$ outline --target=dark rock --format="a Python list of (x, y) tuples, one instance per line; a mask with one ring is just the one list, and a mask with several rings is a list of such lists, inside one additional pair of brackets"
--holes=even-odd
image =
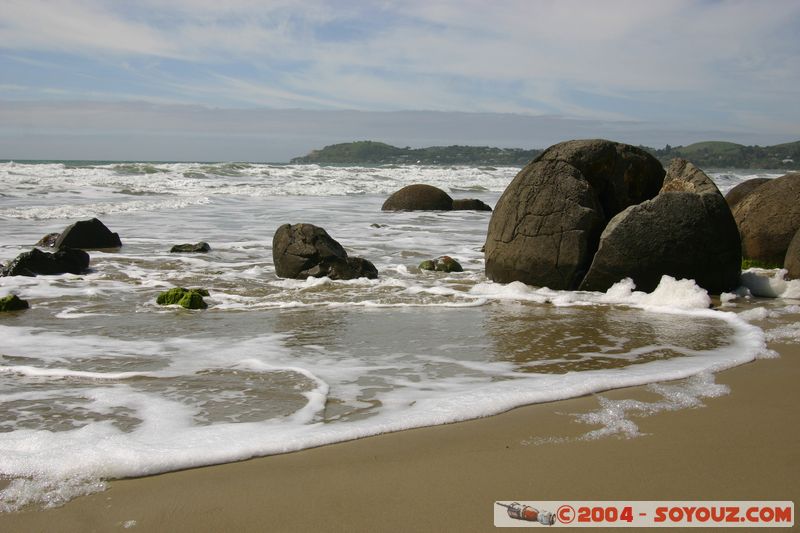
[(170, 253), (208, 253), (211, 249), (209, 244), (202, 241), (195, 244), (191, 244), (189, 243), (185, 244), (175, 245), (170, 249)]
[(487, 211), (491, 212), (492, 208), (488, 205), (482, 201), (478, 199), (454, 199), (452, 202), (452, 210), (466, 210), (483, 211)]
[(119, 235), (110, 231), (101, 221), (95, 218), (89, 220), (79, 221), (69, 226), (64, 230), (56, 241), (54, 246), (58, 248), (66, 247), (84, 249), (103, 249), (118, 248), (122, 246)]
[(60, 233), (49, 233), (40, 239), (35, 245), (36, 246), (49, 247), (53, 247), (60, 235)]
[(66, 273), (79, 274), (85, 272), (89, 265), (90, 259), (88, 254), (81, 250), (66, 248), (60, 249), (53, 253), (44, 252), (34, 247), (31, 251), (22, 253), (9, 263), (2, 271), (2, 276), (20, 276), (54, 275)]
[(599, 139), (565, 141), (547, 149), (536, 159), (541, 161), (554, 160), (563, 161), (577, 168), (591, 185), (603, 208), (607, 221), (627, 207), (655, 197), (661, 189), (665, 172), (659, 161), (644, 150), (630, 145)]
[(756, 260), (766, 263), (783, 264), (790, 242), (800, 227), (800, 173), (792, 173), (771, 180), (757, 188), (736, 204), (732, 210), (741, 236), (743, 258)]
[(203, 296), (209, 296), (208, 290), (202, 289), (187, 289), (179, 287), (162, 292), (158, 295), (156, 300), (159, 305), (179, 305), (187, 309), (205, 309), (208, 307), (206, 302), (203, 300)]
[(635, 147), (603, 140), (584, 140), (561, 143), (549, 148), (519, 172), (499, 200), (491, 217), (485, 248), (487, 276), (497, 282), (521, 281), (528, 284), (559, 289), (574, 289), (578, 287), (587, 271), (598, 246), (600, 235), (607, 222), (622, 209), (655, 196), (661, 188), (665, 171), (654, 157)]
[(331, 269), (328, 275), (331, 279), (342, 279), (340, 280), (361, 278), (376, 279), (378, 276), (378, 271), (374, 264), (364, 258), (356, 257), (347, 257), (346, 262), (346, 269), (341, 262), (335, 262), (331, 265)]
[(0, 299), (0, 312), (8, 312), (22, 310), (29, 308), (29, 303), (25, 300), (20, 299), (17, 295), (10, 295)]
[(754, 178), (740, 183), (728, 191), (725, 198), (731, 209), (748, 195), (762, 185), (770, 181), (770, 178)]
[(442, 256), (432, 260), (426, 260), (420, 263), (418, 269), (423, 270), (438, 271), (447, 273), (454, 272), (463, 272), (463, 268), (456, 260), (449, 256)]
[(453, 206), (453, 200), (447, 193), (436, 187), (424, 184), (415, 184), (407, 186), (392, 194), (383, 204), (382, 209), (384, 211), (421, 210), (451, 210)]
[(800, 279), (800, 228), (795, 234), (788, 247), (783, 266), (788, 272), (788, 277), (791, 279)]
[(362, 277), (373, 279), (378, 276), (377, 270), (371, 262), (360, 258), (349, 258), (343, 247), (322, 228), (309, 224), (284, 224), (278, 228), (273, 239), (273, 257), (277, 276), (284, 278), (304, 279), (308, 277), (328, 277), (332, 279), (352, 279)]
[(588, 268), (605, 222), (602, 208), (591, 188), (578, 169), (562, 161), (537, 161), (526, 166), (509, 185), (498, 202), (490, 220), (485, 248), (486, 274), (492, 280), (503, 283), (518, 281), (528, 284), (559, 289), (576, 288)]
[(605, 291), (615, 283), (626, 277), (632, 278), (638, 289), (649, 292), (656, 288), (664, 274), (679, 278), (694, 279), (698, 285), (715, 294), (734, 289), (738, 286), (741, 262), (741, 246), (735, 222), (726, 201), (708, 176), (685, 160), (676, 159), (671, 163), (660, 194), (653, 199), (631, 206), (613, 218), (602, 233), (598, 250), (580, 289)]

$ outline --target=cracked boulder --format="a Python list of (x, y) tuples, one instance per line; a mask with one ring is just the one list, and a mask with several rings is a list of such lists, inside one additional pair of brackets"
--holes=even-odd
[(604, 140), (579, 140), (561, 143), (549, 148), (519, 172), (498, 201), (490, 221), (485, 248), (486, 274), (492, 280), (504, 283), (515, 281), (558, 289), (577, 289), (588, 270), (598, 246), (601, 233), (610, 219), (629, 206), (654, 197), (662, 186), (664, 171), (659, 162), (648, 153), (636, 147)]
[(623, 278), (631, 277), (638, 289), (649, 292), (655, 289), (663, 275), (695, 280), (698, 285), (715, 294), (735, 289), (739, 281), (741, 258), (741, 244), (735, 221), (726, 201), (710, 178), (687, 160), (674, 159), (669, 167), (660, 193), (654, 198), (629, 207), (611, 219), (601, 235), (599, 247), (588, 272), (579, 289), (604, 291)]
[(345, 280), (363, 277), (373, 279), (378, 277), (378, 271), (370, 261), (356, 257), (349, 257), (343, 247), (322, 228), (311, 224), (284, 224), (277, 229), (273, 239), (273, 259), (277, 275), (282, 278), (305, 279), (309, 277), (328, 277), (335, 280)]

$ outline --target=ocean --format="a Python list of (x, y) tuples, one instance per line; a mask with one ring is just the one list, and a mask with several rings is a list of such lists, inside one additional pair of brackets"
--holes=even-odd
[[(797, 290), (769, 300), (746, 297), (746, 289), (714, 301), (690, 280), (665, 278), (653, 294), (640, 293), (625, 279), (603, 294), (491, 283), (484, 275), (482, 247), (491, 213), (462, 211), (385, 213), (379, 208), (389, 194), (410, 183), (429, 183), (459, 198), (478, 198), (493, 206), (519, 168), (403, 166), (371, 167), (218, 163), (0, 162), (0, 264), (31, 248), (45, 234), (59, 231), (76, 220), (97, 217), (120, 236), (124, 246), (115, 252), (91, 252), (91, 270), (83, 275), (0, 278), (0, 297), (15, 293), (32, 304), (28, 311), (0, 315), (0, 488), (0, 510), (13, 510), (29, 504), (54, 505), (105, 488), (105, 481), (281, 453), (382, 433), (491, 415), (525, 404), (556, 400), (627, 386), (678, 380), (677, 385), (656, 385), (674, 406), (695, 405), (692, 399), (726, 392), (714, 384), (713, 372), (771, 355), (764, 342), (772, 338), (798, 339), (797, 324), (782, 318), (798, 312)], [(377, 280), (280, 279), (275, 276), (271, 247), (273, 234), (281, 224), (304, 222), (322, 226), (353, 255), (370, 259), (381, 273)], [(157, 293), (176, 286), (206, 288), (209, 308), (200, 312), (156, 305)], [(723, 193), (747, 178), (782, 174), (736, 170), (710, 173)], [(462, 263), (464, 273), (420, 272), (419, 262), (448, 254)], [(602, 404), (587, 437), (614, 435), (621, 420), (602, 418), (609, 405)], [(207, 254), (170, 254), (173, 244), (209, 242)]]

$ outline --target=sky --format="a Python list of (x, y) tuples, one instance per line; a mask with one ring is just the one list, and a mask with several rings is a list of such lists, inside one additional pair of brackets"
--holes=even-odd
[(370, 139), (402, 146), (465, 144), (539, 149), (570, 138), (600, 137), (658, 147), (715, 139), (762, 145), (800, 140), (800, 3), (796, 0), (631, 0), (411, 0), (405, 1), (289, 0), (0, 0), (0, 159), (109, 159), (282, 161), (331, 143)]

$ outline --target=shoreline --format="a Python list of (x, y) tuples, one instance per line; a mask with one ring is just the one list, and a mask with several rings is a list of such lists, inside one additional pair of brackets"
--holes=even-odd
[[(137, 531), (308, 531), (381, 531), (420, 530), (486, 531), (493, 528), (493, 502), (506, 500), (800, 500), (800, 482), (796, 477), (800, 454), (796, 384), (800, 376), (800, 345), (772, 343), (768, 346), (781, 354), (779, 358), (758, 360), (715, 374), (716, 382), (730, 386), (730, 394), (702, 400), (706, 407), (682, 409), (633, 418), (644, 435), (630, 440), (613, 436), (594, 440), (576, 440), (594, 427), (576, 423), (569, 413), (583, 413), (598, 410), (597, 395), (517, 408), (492, 417), (385, 434), (291, 453), (140, 478), (110, 481), (108, 490), (73, 500), (61, 507), (0, 514), (0, 529), (11, 531), (101, 531), (131, 529)], [(602, 392), (603, 398), (653, 401), (657, 397), (643, 386)]]

